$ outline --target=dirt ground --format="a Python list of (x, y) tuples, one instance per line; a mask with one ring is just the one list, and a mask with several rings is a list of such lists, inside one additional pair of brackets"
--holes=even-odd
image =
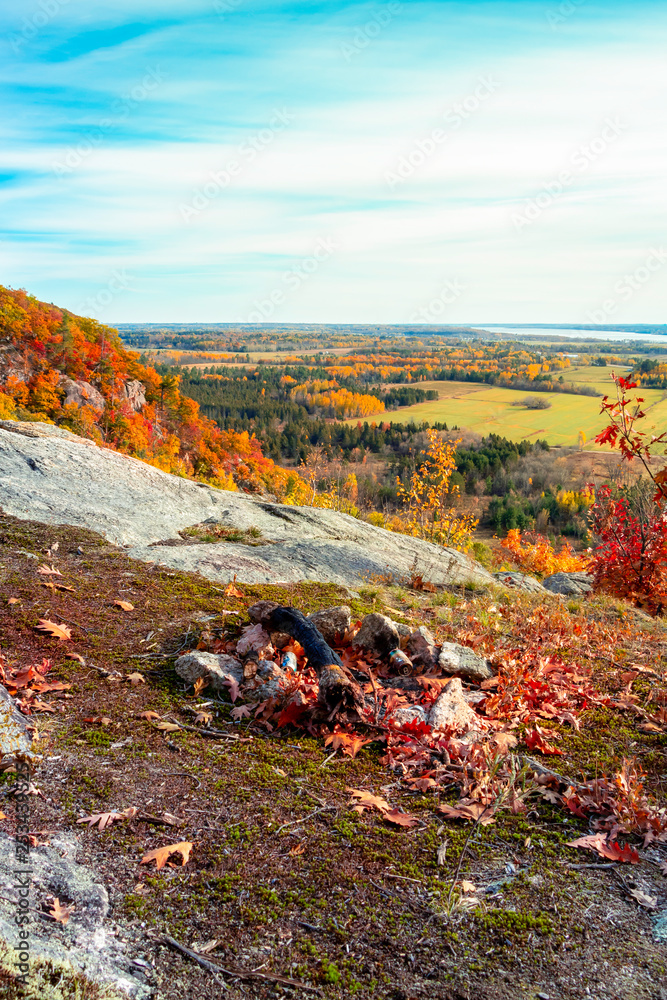
[[(242, 597), (227, 597), (221, 584), (137, 562), (89, 531), (49, 527), (0, 515), (0, 649), (10, 670), (51, 659), (50, 678), (73, 686), (39, 696), (48, 709), (32, 713), (43, 761), (36, 771), (32, 834), (41, 843), (63, 828), (78, 833), (79, 861), (96, 869), (108, 888), (114, 920), (132, 941), (132, 951), (160, 1000), (221, 996), (232, 998), (305, 997), (470, 1000), (514, 1000), (520, 998), (667, 1000), (667, 944), (656, 940), (655, 921), (667, 912), (667, 845), (628, 838), (642, 857), (637, 865), (614, 863), (565, 843), (590, 831), (588, 823), (536, 794), (524, 813), (500, 812), (489, 826), (443, 819), (438, 804), (456, 800), (450, 793), (413, 791), (381, 761), (383, 746), (370, 742), (353, 760), (294, 727), (264, 730), (252, 718), (232, 719), (230, 701), (187, 689), (172, 669), (175, 654), (194, 647), (203, 628), (231, 635), (246, 621), (245, 608), (260, 598), (271, 598), (307, 612), (345, 602), (357, 617), (383, 610), (409, 625), (428, 624), (440, 641), (464, 637), (473, 628), (486, 629), (501, 600), (521, 643), (540, 642), (540, 597), (463, 591), (432, 594), (368, 585), (357, 595), (331, 585), (241, 586)], [(629, 665), (645, 665), (634, 687), (638, 705), (654, 705), (665, 688), (667, 628), (607, 598), (566, 602), (553, 597), (552, 606), (574, 638), (558, 651), (593, 665), (599, 690), (618, 691)], [(658, 806), (667, 803), (667, 736), (661, 728), (641, 729), (642, 714), (596, 705), (582, 711), (579, 732), (561, 726), (563, 756), (532, 756), (560, 773), (586, 780), (603, 771), (611, 776), (629, 756), (640, 762)], [(351, 812), (349, 788), (371, 791), (419, 818), (410, 830), (389, 825), (378, 812)], [(160, 869), (139, 862), (149, 850), (182, 841), (193, 843), (188, 864)], [(103, 830), (76, 823), (84, 815), (137, 807), (139, 816)], [(255, 976), (209, 972), (162, 940), (164, 933), (197, 952), (205, 951), (210, 962)], [(14, 832), (10, 771), (1, 775), (5, 833)], [(589, 627), (612, 642), (592, 657), (577, 638)], [(40, 618), (69, 625), (72, 638), (64, 641), (35, 630)], [(211, 712), (217, 735), (202, 737), (197, 711)], [(7, 984), (3, 996), (23, 997), (22, 986)], [(639, 905), (631, 890), (639, 890), (656, 903)], [(62, 575), (39, 574), (39, 565), (54, 566)], [(297, 981), (300, 985), (260, 978), (259, 974)], [(159, 822), (167, 812), (179, 825)], [(181, 728), (157, 729), (165, 721)]]

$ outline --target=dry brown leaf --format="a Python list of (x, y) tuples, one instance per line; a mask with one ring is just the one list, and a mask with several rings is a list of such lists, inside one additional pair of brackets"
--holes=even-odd
[(347, 787), (346, 791), (350, 792), (352, 796), (352, 801), (357, 800), (352, 809), (361, 813), (366, 809), (370, 809), (374, 808), (383, 813), (390, 810), (389, 803), (383, 798), (364, 790), (358, 790)]
[(657, 897), (652, 897), (637, 889), (629, 890), (629, 895), (640, 905), (649, 909), (657, 909)]
[(144, 675), (138, 672), (134, 672), (126, 676), (126, 680), (130, 682), (131, 685), (135, 686), (141, 684), (145, 684), (146, 682)]
[(154, 860), (158, 870), (164, 867), (172, 854), (180, 853), (183, 859), (182, 867), (188, 862), (190, 853), (193, 846), (193, 842), (181, 842), (176, 844), (162, 847), (149, 852), (141, 860), (141, 864), (147, 864)]
[(112, 603), (116, 606), (127, 612), (134, 610), (134, 605), (127, 601), (117, 599)]
[(15, 597), (9, 597), (7, 601), (8, 604), (11, 605), (15, 604), (20, 603), (20, 599), (19, 599)]
[(54, 637), (63, 640), (69, 640), (72, 638), (70, 628), (64, 624), (60, 624), (44, 619), (39, 619), (39, 624), (34, 627), (38, 630), (48, 633)]
[(607, 841), (607, 835), (602, 833), (584, 836), (567, 843), (568, 846), (591, 850), (597, 852), (600, 856), (613, 861), (636, 864), (640, 862), (640, 856), (636, 850), (627, 844), (622, 847), (616, 842), (611, 843)]
[(482, 826), (488, 825), (494, 821), (493, 816), (493, 808), (485, 806), (478, 802), (472, 802), (468, 803), (461, 803), (457, 806), (451, 806), (446, 804), (442, 804), (438, 807), (438, 811), (447, 818), (452, 819), (462, 819), (475, 821), (479, 821)]
[(459, 884), (461, 891), (465, 894), (472, 893), (476, 892), (476, 888), (475, 884), (470, 881), (466, 880), (462, 880)]
[(498, 732), (493, 737), (492, 741), (498, 748), (501, 753), (507, 754), (509, 750), (517, 745), (517, 738), (512, 734), (505, 732)]
[(212, 939), (204, 943), (194, 942), (191, 945), (192, 950), (199, 954), (207, 954), (213, 951), (219, 944), (219, 939)]
[(54, 575), (61, 576), (62, 574), (53, 564), (50, 566), (47, 564), (42, 564), (38, 566), (37, 571), (39, 574), (46, 575)]
[(56, 712), (56, 708), (48, 703), (42, 701), (38, 699), (34, 699), (30, 704), (31, 709), (35, 711), (41, 712), (54, 713)]
[(154, 711), (150, 710), (139, 713), (138, 718), (146, 720), (151, 720), (160, 719), (160, 714)]
[(77, 661), (84, 665), (85, 665), (85, 661), (84, 657), (80, 654), (75, 652), (67, 652), (66, 657)]
[(290, 849), (289, 854), (291, 856), (297, 856), (302, 855), (305, 851), (305, 842), (301, 842)]
[(114, 811), (86, 816), (77, 821), (78, 824), (88, 823), (90, 827), (97, 826), (101, 832), (114, 822), (131, 819), (136, 816), (138, 811), (136, 807), (131, 807), (121, 812)]
[(4, 813), (0, 811), (0, 821), (5, 819), (8, 817)]
[(200, 677), (196, 679), (196, 680), (193, 686), (195, 696), (198, 696), (201, 692), (207, 685), (209, 682), (208, 678)]
[(252, 707), (246, 704), (232, 708), (231, 713), (230, 712), (232, 718), (237, 721), (243, 718), (250, 718), (252, 711)]
[(213, 715), (211, 712), (199, 711), (195, 717), (195, 724), (203, 724), (207, 725), (211, 723), (213, 719)]
[(65, 925), (68, 921), (71, 914), (75, 908), (74, 904), (67, 906), (62, 905), (57, 897), (54, 897), (51, 905), (51, 909), (47, 911), (48, 915), (55, 921)]
[(387, 821), (395, 825), (407, 828), (411, 828), (419, 823), (419, 819), (415, 816), (411, 814), (401, 812), (397, 809), (392, 809), (383, 812), (383, 818)]
[(168, 732), (175, 732), (180, 731), (181, 727), (176, 724), (163, 721), (155, 724), (154, 728), (161, 731)]

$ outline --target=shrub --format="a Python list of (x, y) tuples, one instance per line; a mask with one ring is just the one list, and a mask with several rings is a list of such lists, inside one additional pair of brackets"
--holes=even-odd
[(518, 528), (509, 531), (501, 546), (504, 551), (519, 568), (528, 572), (546, 576), (559, 572), (576, 572), (585, 570), (591, 557), (578, 555), (567, 542), (563, 542), (560, 550), (556, 551), (548, 539), (538, 534), (526, 534), (523, 538)]

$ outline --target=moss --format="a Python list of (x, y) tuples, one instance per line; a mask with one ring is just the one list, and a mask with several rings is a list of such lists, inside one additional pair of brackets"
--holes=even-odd
[(23, 983), (19, 978), (21, 974), (16, 965), (16, 953), (0, 940), (0, 995), (6, 1000), (77, 1000), (122, 1000), (122, 996), (110, 987), (88, 980), (84, 974), (69, 963), (31, 957), (28, 962), (27, 983)]

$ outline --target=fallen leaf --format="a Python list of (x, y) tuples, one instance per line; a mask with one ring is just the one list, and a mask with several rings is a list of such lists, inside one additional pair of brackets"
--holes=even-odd
[(401, 827), (410, 828), (419, 824), (419, 819), (415, 816), (408, 813), (403, 813), (396, 809), (391, 809), (393, 810), (384, 811), (383, 815), (383, 819)]
[(289, 854), (291, 856), (297, 856), (302, 855), (305, 851), (305, 842), (301, 842), (290, 849)]
[(650, 721), (647, 721), (642, 723), (637, 726), (638, 730), (647, 733), (656, 734), (660, 734), (664, 733), (663, 728)]
[(230, 699), (234, 704), (239, 694), (239, 685), (235, 678), (230, 676), (223, 681), (224, 685), (229, 687)]
[(127, 601), (117, 599), (113, 602), (115, 606), (120, 608), (124, 611), (130, 611), (134, 610), (134, 605)]
[[(563, 755), (563, 751), (557, 748), (545, 738), (546, 734), (539, 726), (535, 725), (533, 730), (525, 735), (524, 740), (527, 746), (532, 750), (536, 750), (544, 754), (557, 755)], [(557, 734), (552, 733), (548, 734), (553, 738), (557, 738)]]
[(335, 732), (327, 736), (325, 740), (325, 746), (331, 745), (334, 750), (341, 749), (343, 753), (353, 758), (355, 758), (360, 749), (365, 745), (373, 742), (373, 739), (365, 739), (354, 733)]
[(139, 719), (152, 720), (159, 719), (160, 717), (159, 713), (149, 710), (150, 711), (145, 711), (139, 714)]
[(67, 652), (66, 657), (77, 661), (84, 665), (85, 665), (85, 661), (84, 657), (80, 654), (75, 652)]
[(172, 826), (178, 826), (182, 825), (182, 820), (178, 817), (168, 812), (164, 812), (161, 817), (166, 824)]
[(54, 897), (51, 909), (47, 911), (48, 915), (54, 920), (64, 925), (67, 923), (72, 912), (75, 908), (74, 904), (67, 906), (63, 906), (57, 897)]
[(203, 943), (193, 942), (191, 946), (192, 950), (199, 954), (207, 954), (214, 950), (219, 944), (219, 939), (212, 939)]
[(492, 741), (498, 748), (501, 753), (507, 754), (509, 750), (517, 745), (517, 738), (512, 734), (505, 732), (498, 732), (493, 737)]
[(211, 723), (213, 719), (213, 715), (211, 712), (199, 711), (196, 715), (194, 720), (196, 724), (202, 724), (207, 725)]
[(41, 701), (37, 699), (35, 699), (29, 704), (34, 711), (55, 713), (57, 708), (45, 702)]
[(97, 814), (92, 814), (79, 819), (78, 824), (88, 823), (89, 827), (98, 826), (99, 831), (102, 831), (115, 822), (125, 820), (131, 819), (136, 815), (138, 811), (136, 807), (131, 807), (121, 812), (113, 811)]
[(138, 672), (134, 672), (126, 676), (126, 680), (130, 682), (130, 684), (134, 686), (146, 683), (144, 675)]
[(155, 729), (166, 732), (175, 732), (180, 731), (181, 727), (176, 724), (162, 721), (155, 724)]
[(64, 640), (69, 640), (72, 638), (70, 628), (64, 624), (60, 624), (50, 621), (51, 620), (40, 619), (38, 625), (34, 627), (38, 630), (48, 633), (54, 637)]
[(488, 825), (494, 821), (493, 816), (494, 809), (493, 806), (485, 806), (478, 802), (472, 802), (468, 803), (460, 803), (456, 807), (445, 804), (441, 804), (438, 808), (438, 812), (447, 818), (452, 819), (462, 819), (476, 821), (478, 820), (482, 826)]
[(250, 718), (252, 711), (252, 707), (246, 704), (232, 708), (231, 713), (230, 712), (232, 718), (237, 721), (243, 718)]
[(664, 861), (660, 863), (660, 870), (663, 875), (667, 877), (667, 861)]
[(207, 685), (209, 682), (208, 678), (200, 677), (195, 680), (194, 687), (194, 693), (197, 697), (201, 692)]
[(235, 586), (236, 580), (236, 573), (233, 579), (227, 586), (223, 591), (226, 597), (227, 596), (242, 598), (246, 595), (242, 592), (239, 588)]
[(653, 897), (649, 896), (640, 890), (634, 889), (629, 890), (629, 895), (634, 899), (642, 906), (649, 909), (657, 909), (657, 896)]
[(52, 565), (50, 566), (47, 564), (42, 564), (38, 566), (37, 571), (39, 574), (46, 575), (54, 575), (61, 576), (62, 574), (59, 570)]
[(15, 604), (20, 603), (20, 599), (19, 599), (15, 597), (9, 597), (7, 601), (8, 604), (11, 605)]
[(112, 719), (108, 717), (96, 716), (88, 717), (83, 719), (84, 722), (92, 724), (99, 724), (104, 726), (108, 726), (112, 723)]
[(358, 790), (347, 787), (346, 791), (351, 792), (353, 802), (356, 798), (356, 803), (353, 807), (354, 811), (362, 812), (366, 809), (370, 809), (374, 808), (381, 812), (387, 812), (390, 808), (389, 804), (385, 799), (364, 790)]
[(567, 843), (568, 846), (595, 851), (602, 857), (615, 861), (636, 864), (640, 862), (640, 856), (636, 850), (627, 844), (622, 847), (616, 842), (608, 843), (605, 833), (587, 835)]
[(448, 841), (444, 841), (438, 848), (437, 853), (437, 862), (439, 866), (443, 866), (446, 860)]
[(193, 846), (193, 842), (182, 842), (175, 844), (162, 847), (151, 851), (142, 858), (140, 864), (146, 864), (155, 860), (157, 870), (162, 869), (165, 865), (172, 854), (180, 853), (183, 859), (182, 867), (188, 862), (190, 853)]
[(465, 894), (472, 893), (476, 892), (476, 886), (471, 882), (467, 880), (462, 880), (459, 884), (461, 891)]
[(0, 820), (3, 820), (7, 818), (6, 814), (0, 812)]

